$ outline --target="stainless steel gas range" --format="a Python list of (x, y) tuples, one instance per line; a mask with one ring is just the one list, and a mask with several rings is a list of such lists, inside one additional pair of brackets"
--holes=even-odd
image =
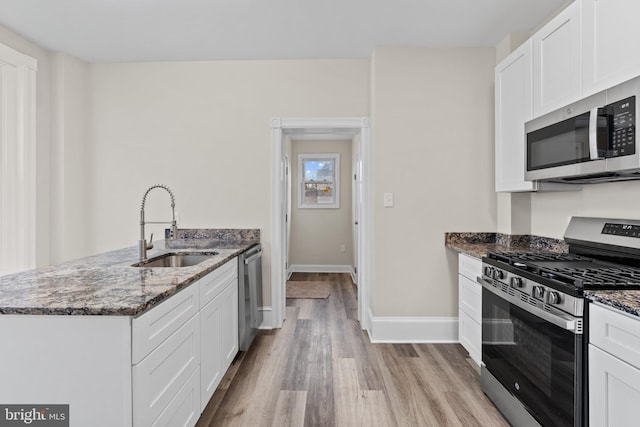
[(514, 426), (587, 426), (587, 352), (588, 306), (583, 293), (588, 290), (623, 289), (640, 289), (640, 221), (598, 218), (572, 217), (563, 239), (569, 244), (569, 253), (557, 254), (536, 252), (490, 253), (483, 259), (483, 275), (477, 279), (482, 285), (482, 357), (481, 382), (483, 390)]

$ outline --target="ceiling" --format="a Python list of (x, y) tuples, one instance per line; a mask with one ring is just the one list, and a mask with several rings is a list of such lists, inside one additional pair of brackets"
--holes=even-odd
[(494, 46), (509, 32), (530, 32), (568, 0), (265, 0), (0, 0), (0, 24), (49, 50), (64, 52), (90, 62), (270, 59), (347, 58), (368, 58), (375, 47), (465, 47)]

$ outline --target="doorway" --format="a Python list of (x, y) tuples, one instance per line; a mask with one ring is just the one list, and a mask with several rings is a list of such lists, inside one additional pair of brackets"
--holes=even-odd
[(355, 276), (357, 281), (358, 319), (363, 330), (370, 330), (370, 305), (369, 300), (370, 278), (370, 210), (369, 123), (369, 118), (324, 118), (294, 119), (278, 118), (272, 119), (271, 127), (272, 159), (272, 226), (271, 283), (272, 327), (280, 328), (285, 318), (285, 289), (288, 272), (287, 267), (289, 235), (288, 226), (290, 199), (290, 163), (297, 160), (289, 157), (287, 145), (291, 140), (313, 139), (317, 140), (332, 139), (352, 139), (357, 142), (358, 149), (354, 150), (353, 169), (353, 223)]
[(291, 166), (288, 180), (292, 183), (291, 189), (287, 195), (290, 208), (287, 214), (288, 244), (288, 278), (293, 273), (348, 273), (355, 278), (354, 257), (355, 242), (352, 229), (356, 227), (352, 215), (353, 172), (351, 159), (354, 148), (354, 139), (336, 136), (335, 139), (326, 139), (290, 137), (285, 138)]

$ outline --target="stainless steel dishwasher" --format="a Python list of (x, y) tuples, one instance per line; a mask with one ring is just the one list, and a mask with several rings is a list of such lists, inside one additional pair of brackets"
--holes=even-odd
[(239, 317), (238, 331), (239, 335), (239, 351), (247, 351), (258, 331), (263, 320), (262, 305), (262, 249), (259, 243), (246, 251), (238, 257), (239, 287), (238, 299), (239, 303), (238, 311)]

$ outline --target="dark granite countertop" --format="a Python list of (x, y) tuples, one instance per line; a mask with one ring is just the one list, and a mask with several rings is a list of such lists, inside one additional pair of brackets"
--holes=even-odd
[[(445, 233), (445, 246), (452, 250), (479, 258), (486, 256), (487, 252), (512, 252), (533, 251), (563, 253), (568, 251), (568, 245), (561, 240), (528, 235), (507, 235), (499, 233), (451, 232), (453, 233)], [(640, 290), (605, 290), (603, 291), (585, 291), (585, 297), (589, 299), (622, 311), (640, 318)]]
[(148, 258), (171, 252), (191, 252), (215, 250), (219, 254), (195, 266), (175, 268), (169, 267), (132, 267), (138, 260), (138, 247), (134, 246), (76, 260), (19, 273), (0, 276), (0, 314), (71, 315), (139, 315), (214, 270), (260, 241), (260, 233), (258, 229), (246, 235), (229, 233), (223, 238), (214, 233), (207, 234), (205, 229), (197, 236), (182, 234), (179, 229), (178, 239), (154, 242), (156, 249), (148, 250)]
[(589, 299), (637, 317), (640, 319), (640, 290), (626, 290), (622, 291), (618, 290), (604, 290), (600, 291), (585, 291), (585, 296)]
[(452, 250), (479, 258), (481, 258), (489, 252), (520, 252), (524, 251), (533, 252), (551, 252), (558, 253), (567, 252), (568, 248), (567, 244), (562, 240), (537, 236), (527, 235), (508, 235), (500, 233), (468, 232), (451, 232), (445, 234), (445, 246)]

